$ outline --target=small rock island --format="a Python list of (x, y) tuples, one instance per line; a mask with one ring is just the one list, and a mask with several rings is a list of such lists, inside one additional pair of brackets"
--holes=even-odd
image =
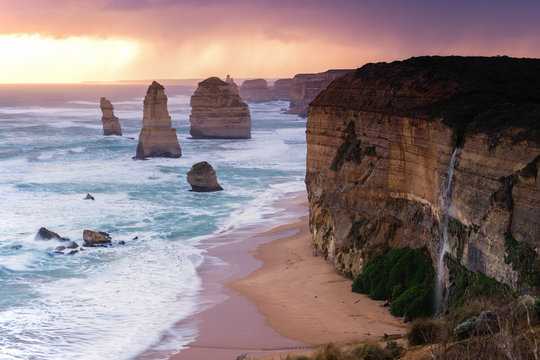
[(231, 89), (230, 85), (217, 77), (211, 77), (199, 83), (197, 88), (190, 102), (192, 109), (190, 117), (190, 133), (193, 138), (198, 139), (247, 139), (251, 138), (251, 118), (248, 105), (236, 94)]
[(103, 129), (104, 135), (108, 136), (109, 135), (115, 135), (122, 136), (122, 132), (118, 117), (114, 116), (114, 107), (110, 101), (103, 96), (100, 100), (100, 106), (102, 113), (102, 117)]
[(188, 183), (193, 187), (191, 191), (198, 192), (208, 192), (219, 191), (224, 190), (217, 181), (216, 173), (212, 166), (208, 162), (204, 161), (193, 165), (187, 175), (187, 179)]
[(149, 87), (144, 100), (143, 120), (143, 126), (140, 133), (136, 156), (137, 159), (144, 159), (150, 157), (163, 157), (178, 158), (182, 155), (176, 132), (176, 129), (172, 128), (171, 118), (169, 115), (167, 107), (167, 97), (164, 91), (164, 87), (154, 80)]

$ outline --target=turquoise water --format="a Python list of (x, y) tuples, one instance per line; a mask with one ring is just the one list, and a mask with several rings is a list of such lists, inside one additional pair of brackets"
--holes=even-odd
[[(250, 105), (252, 120), (252, 140), (189, 140), (189, 99), (195, 88), (166, 85), (170, 114), (184, 154), (178, 159), (133, 160), (142, 118), (142, 102), (147, 86), (0, 86), (0, 359), (130, 359), (158, 345), (163, 354), (181, 348), (197, 336), (197, 328), (179, 328), (172, 325), (198, 311), (207, 300), (200, 296), (202, 285), (196, 270), (206, 256), (200, 242), (219, 232), (268, 221), (267, 215), (279, 211), (272, 206), (274, 201), (304, 188), (305, 154), (305, 120), (281, 113), (279, 109), (289, 107), (285, 101)], [(109, 232), (115, 245), (108, 248), (90, 248), (73, 255), (59, 255), (52, 252), (61, 242), (35, 240), (35, 235), (42, 225), (81, 244), (83, 229)], [(215, 193), (192, 193), (185, 177), (192, 165), (203, 160), (211, 162), (225, 191)], [(102, 95), (111, 100), (121, 124), (124, 137), (103, 137), (99, 99)], [(96, 201), (82, 200), (90, 192)]]

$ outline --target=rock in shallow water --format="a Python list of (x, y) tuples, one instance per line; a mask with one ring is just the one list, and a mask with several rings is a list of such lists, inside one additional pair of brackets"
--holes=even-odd
[(96, 232), (89, 230), (84, 230), (83, 233), (83, 239), (85, 242), (85, 246), (91, 247), (96, 246), (103, 246), (111, 243), (111, 238), (108, 233), (104, 232)]
[(120, 124), (117, 117), (114, 114), (114, 108), (110, 101), (103, 96), (100, 100), (100, 107), (102, 111), (102, 119), (104, 135), (116, 135), (121, 136), (122, 132)]
[(95, 199), (92, 195), (91, 196), (88, 192), (86, 196), (84, 199), (85, 200), (95, 200)]
[(60, 236), (59, 234), (48, 229), (44, 227), (41, 227), (35, 237), (36, 240), (49, 240), (53, 239), (63, 241), (69, 241), (69, 238), (65, 238)]
[(192, 191), (199, 192), (208, 192), (219, 191), (224, 190), (217, 181), (216, 173), (212, 166), (208, 163), (204, 161), (205, 162), (200, 162), (192, 166), (192, 167), (188, 173), (187, 178), (188, 183), (192, 186)]

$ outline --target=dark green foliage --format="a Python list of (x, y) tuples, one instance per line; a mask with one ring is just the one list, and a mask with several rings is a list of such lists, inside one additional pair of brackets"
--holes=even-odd
[(538, 319), (540, 319), (540, 300), (538, 297), (534, 302), (531, 307), (531, 311), (532, 315), (536, 317)]
[(393, 357), (398, 357), (404, 351), (404, 347), (393, 340), (389, 341), (388, 341), (386, 347), (385, 345), (385, 349), (390, 351), (391, 352)]
[(482, 297), (497, 297), (502, 300), (511, 294), (511, 288), (506, 284), (500, 283), (494, 279), (489, 277), (480, 272), (475, 273), (469, 270), (451, 258), (447, 254), (445, 261), (449, 270), (450, 283), (449, 294), (447, 300), (448, 307), (454, 309), (459, 308), (467, 302)]
[(406, 313), (412, 316), (427, 316), (431, 315), (433, 308), (434, 271), (429, 253), (425, 247), (415, 250), (405, 247), (406, 248), (392, 250), (385, 255), (376, 255), (367, 263), (362, 274), (357, 277), (353, 283), (352, 290), (358, 292), (367, 293), (370, 298), (377, 300), (392, 300), (391, 313), (396, 316), (402, 316)]
[(510, 232), (505, 232), (505, 245), (506, 255), (504, 260), (506, 264), (511, 264), (513, 269), (519, 273), (519, 280), (525, 283), (534, 289), (540, 287), (540, 260), (538, 255), (530, 245), (524, 242), (518, 242)]
[(406, 335), (407, 340), (410, 346), (413, 346), (426, 344), (430, 344), (438, 342), (441, 337), (442, 333), (442, 327), (438, 320), (434, 319), (424, 318), (416, 318), (412, 323)]

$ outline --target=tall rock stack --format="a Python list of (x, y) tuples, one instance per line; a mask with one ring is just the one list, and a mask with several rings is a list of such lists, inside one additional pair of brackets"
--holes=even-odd
[(177, 158), (181, 156), (181, 150), (176, 133), (176, 129), (172, 128), (171, 118), (167, 109), (167, 98), (162, 85), (154, 81), (149, 87), (144, 100), (143, 125), (140, 135), (137, 149), (136, 158), (143, 159), (150, 157), (166, 157)]
[(291, 95), (291, 87), (293, 82), (293, 78), (288, 78), (286, 79), (280, 79), (276, 80), (271, 90), (272, 100), (277, 100), (290, 101)]
[(261, 102), (267, 102), (271, 101), (271, 93), (268, 88), (266, 80), (262, 79), (256, 79), (252, 80), (247, 80), (243, 82), (239, 90), (241, 98), (245, 101), (258, 103)]
[(239, 90), (237, 84), (235, 83), (233, 78), (228, 74), (226, 78), (226, 81), (229, 85), (231, 89), (231, 91), (238, 95), (239, 95)]
[(318, 94), (327, 88), (330, 83), (335, 79), (348, 73), (351, 70), (330, 70), (322, 73), (310, 74), (299, 74), (294, 76), (290, 92), (290, 109), (288, 113), (299, 115), (303, 117), (307, 117), (309, 104), (313, 101)]
[(194, 138), (243, 139), (251, 138), (251, 119), (248, 105), (236, 94), (232, 91), (228, 83), (223, 81), (216, 77), (211, 77), (197, 84), (199, 85), (191, 99), (192, 112), (190, 116), (190, 134)]
[(118, 118), (114, 114), (114, 108), (110, 101), (103, 97), (100, 100), (100, 106), (102, 113), (102, 117), (103, 129), (104, 135), (116, 135), (121, 136), (122, 132), (120, 124)]

